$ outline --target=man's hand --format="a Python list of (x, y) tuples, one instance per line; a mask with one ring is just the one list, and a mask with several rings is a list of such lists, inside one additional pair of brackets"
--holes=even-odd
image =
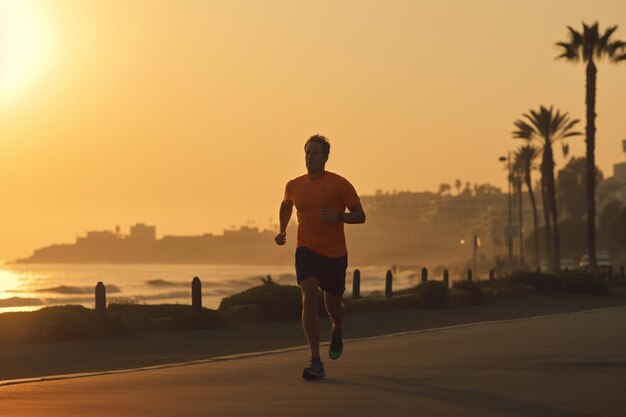
[(286, 242), (286, 232), (283, 232), (276, 235), (275, 240), (276, 244), (281, 246), (285, 244)]
[(339, 221), (339, 216), (332, 208), (326, 207), (319, 211), (320, 216), (324, 221), (329, 222), (335, 222)]

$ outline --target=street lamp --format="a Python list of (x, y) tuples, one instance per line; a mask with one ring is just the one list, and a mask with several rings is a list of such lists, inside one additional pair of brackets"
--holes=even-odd
[(507, 178), (508, 210), (508, 224), (506, 232), (507, 237), (508, 251), (509, 265), (513, 265), (513, 244), (512, 221), (512, 208), (511, 181), (511, 153), (509, 150), (506, 157), (504, 156), (499, 157), (499, 161), (503, 162), (507, 162), (507, 167), (508, 171)]

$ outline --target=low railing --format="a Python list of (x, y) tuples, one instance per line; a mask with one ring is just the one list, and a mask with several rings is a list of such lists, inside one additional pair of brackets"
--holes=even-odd
[[(106, 298), (106, 288), (103, 282), (98, 282), (95, 288), (95, 310), (97, 315), (105, 318), (107, 305)], [(202, 285), (200, 279), (196, 275), (191, 282), (191, 305), (194, 310), (202, 310)], [(359, 269), (355, 269), (353, 273), (352, 288), (352, 293), (351, 297), (355, 299), (360, 297), (361, 292), (360, 288), (361, 284), (361, 273)], [(385, 278), (385, 297), (390, 298), (393, 294), (393, 274), (391, 270), (388, 270)], [(611, 284), (614, 277), (612, 267), (608, 267), (601, 276)], [(426, 283), (429, 279), (429, 270), (425, 267), (421, 269), (421, 283)], [(442, 281), (446, 288), (449, 288), (450, 283), (448, 270), (444, 269), (442, 276)], [(474, 278), (472, 269), (467, 269), (465, 279), (471, 282)], [(492, 268), (488, 274), (490, 282), (495, 279), (495, 272)], [(624, 280), (624, 266), (621, 265), (619, 275), (620, 279)], [(567, 272), (567, 268), (563, 271)]]

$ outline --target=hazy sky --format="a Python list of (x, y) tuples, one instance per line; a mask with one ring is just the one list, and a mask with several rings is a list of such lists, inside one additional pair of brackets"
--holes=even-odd
[[(626, 2), (618, 0), (432, 1), (258, 1), (0, 0), (0, 260), (26, 256), (39, 246), (72, 241), (87, 230), (112, 229), (119, 224), (125, 232), (135, 221), (157, 225), (157, 235), (214, 233), (251, 221), (265, 229), (275, 219), (286, 181), (304, 172), (302, 144), (313, 133), (328, 135), (333, 147), (327, 168), (348, 177), (362, 195), (381, 190), (436, 191), (440, 182), (490, 182), (504, 188), (505, 176), (497, 157), (521, 144), (510, 138), (514, 120), (530, 109), (551, 104), (584, 120), (584, 67), (554, 60), (558, 52), (553, 43), (567, 38), (566, 26), (599, 20), (602, 29), (618, 23), (616, 38), (626, 40)], [(612, 164), (625, 160), (620, 141), (626, 138), (624, 103), (626, 95), (626, 67), (604, 63), (598, 66), (597, 162), (607, 177), (613, 174)], [(571, 141), (574, 156), (584, 154), (583, 137)]]

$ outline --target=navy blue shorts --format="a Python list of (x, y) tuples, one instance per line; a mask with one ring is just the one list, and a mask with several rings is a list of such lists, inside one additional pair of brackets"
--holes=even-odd
[(335, 258), (324, 257), (305, 247), (298, 247), (295, 256), (295, 261), (297, 281), (299, 286), (304, 279), (315, 277), (320, 280), (320, 288), (333, 295), (340, 296), (345, 292), (345, 287), (347, 263), (347, 256)]

